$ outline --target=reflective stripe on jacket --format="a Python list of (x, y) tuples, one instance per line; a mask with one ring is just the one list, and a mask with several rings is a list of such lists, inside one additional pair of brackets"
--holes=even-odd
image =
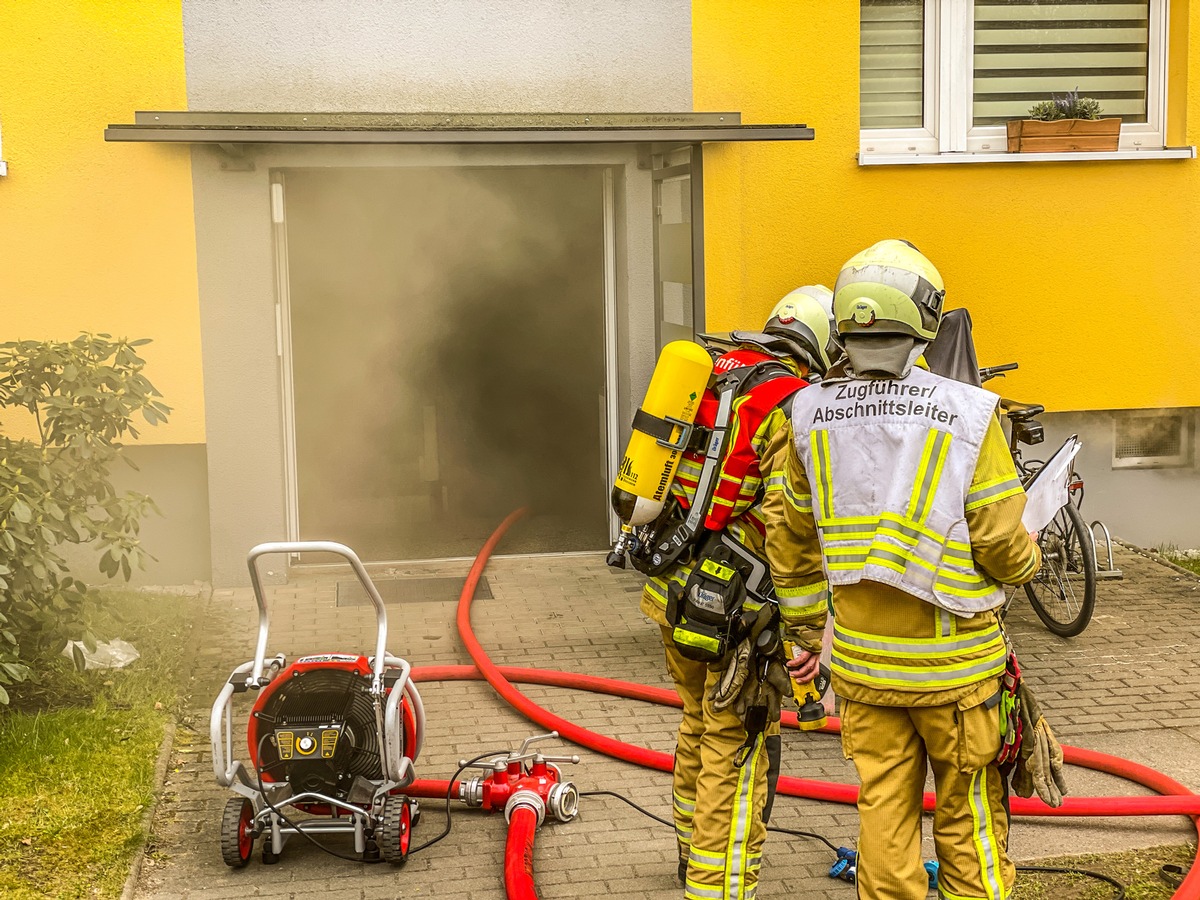
[[(1005, 595), (997, 582), (975, 566), (966, 515), (968, 504), (982, 505), (1022, 489), (1015, 477), (980, 486), (972, 484), (983, 440), (994, 417), (998, 397), (989, 392), (915, 368), (905, 378), (892, 380), (834, 379), (795, 396), (792, 414), (796, 452), (812, 483), (812, 508), (831, 585), (850, 585), (864, 579), (888, 584), (943, 609), (967, 616), (1001, 606)], [(890, 677), (876, 665), (881, 681)]]
[(835, 619), (831, 663), (832, 671), (846, 679), (880, 689), (938, 691), (963, 687), (998, 675), (1004, 671), (1008, 649), (995, 616), (988, 616), (982, 620), (984, 627), (956, 634), (957, 617), (943, 610), (944, 634), (928, 639), (899, 638), (849, 630)]

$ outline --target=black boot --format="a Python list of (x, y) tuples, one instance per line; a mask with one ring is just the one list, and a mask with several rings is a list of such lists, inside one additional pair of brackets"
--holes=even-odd
[(678, 881), (681, 886), (686, 886), (686, 878), (688, 866), (688, 861), (685, 857), (684, 859), (680, 859), (678, 867)]

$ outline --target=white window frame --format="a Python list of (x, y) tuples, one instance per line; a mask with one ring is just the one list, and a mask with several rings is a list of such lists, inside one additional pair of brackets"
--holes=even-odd
[[(924, 124), (919, 128), (860, 129), (860, 152), (861, 156), (908, 154), (923, 156), (966, 153), (984, 155), (1008, 151), (1005, 126), (973, 126), (974, 3), (969, 0), (924, 0)], [(1150, 0), (1147, 88), (1147, 123), (1122, 124), (1119, 150), (1148, 150), (1165, 148), (1166, 126), (1169, 29), (1169, 0)]]

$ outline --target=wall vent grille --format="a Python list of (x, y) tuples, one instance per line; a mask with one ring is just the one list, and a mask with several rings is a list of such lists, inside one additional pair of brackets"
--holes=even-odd
[(1131, 411), (1114, 416), (1113, 468), (1143, 468), (1185, 466), (1190, 464), (1192, 436), (1191, 417), (1187, 411)]

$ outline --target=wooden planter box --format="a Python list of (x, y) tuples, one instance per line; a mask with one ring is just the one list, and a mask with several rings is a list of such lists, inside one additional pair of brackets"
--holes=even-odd
[(1121, 119), (1116, 117), (1095, 120), (1067, 119), (1052, 121), (1028, 120), (1016, 120), (1007, 122), (1007, 145), (1010, 152), (1116, 151), (1119, 144)]

